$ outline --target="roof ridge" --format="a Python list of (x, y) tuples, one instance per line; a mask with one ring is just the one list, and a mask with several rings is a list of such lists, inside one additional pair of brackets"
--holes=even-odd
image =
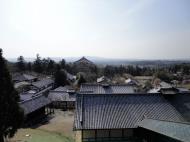
[(178, 121), (166, 120), (158, 119), (150, 118), (146, 118), (142, 120), (142, 121), (146, 119), (149, 120), (153, 120), (166, 122), (177, 123), (182, 124), (186, 124), (190, 125), (190, 122), (184, 121)]

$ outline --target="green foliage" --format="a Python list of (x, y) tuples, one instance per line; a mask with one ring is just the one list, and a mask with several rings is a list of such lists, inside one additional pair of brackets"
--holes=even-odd
[(167, 72), (163, 70), (161, 70), (157, 72), (153, 75), (156, 77), (166, 82), (171, 82), (169, 81), (173, 80), (173, 76)]
[(67, 77), (65, 71), (64, 70), (60, 70), (59, 66), (58, 69), (55, 73), (54, 75), (55, 81), (55, 85), (56, 87), (68, 85)]
[(86, 83), (86, 81), (83, 73), (78, 73), (77, 76), (77, 84), (79, 87), (82, 83)]
[(145, 92), (146, 92), (152, 88), (153, 87), (151, 82), (150, 81), (146, 81), (145, 83), (144, 90), (145, 88)]
[(24, 116), (23, 112), (19, 106), (18, 102), (19, 100), (19, 96), (17, 92), (14, 88), (13, 84), (11, 80), (11, 77), (7, 68), (6, 62), (2, 56), (2, 51), (0, 48), (0, 141), (3, 141), (3, 137), (12, 137), (20, 126), (22, 125), (23, 120)]

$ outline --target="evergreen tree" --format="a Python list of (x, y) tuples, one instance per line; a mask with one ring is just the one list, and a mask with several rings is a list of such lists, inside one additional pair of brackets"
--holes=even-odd
[(24, 58), (23, 56), (19, 56), (17, 60), (17, 61), (16, 65), (19, 71), (25, 71), (26, 68)]
[(18, 94), (14, 88), (11, 79), (11, 77), (7, 68), (7, 66), (6, 62), (2, 56), (2, 51), (0, 48), (0, 142), (3, 142), (5, 137), (12, 137), (20, 126), (22, 125), (24, 115), (22, 109), (21, 110), (18, 103), (19, 99), (19, 98)]
[(60, 62), (61, 68), (65, 69), (66, 65), (66, 63), (64, 59), (63, 58)]
[(32, 71), (32, 64), (33, 63), (29, 62), (27, 63), (27, 67), (26, 67), (28, 71)]
[(48, 58), (47, 71), (48, 73), (53, 74), (53, 73), (55, 70), (55, 61), (49, 58)]
[(86, 81), (83, 74), (82, 73), (78, 73), (77, 76), (77, 83), (79, 87), (82, 83), (86, 83)]
[(67, 85), (68, 84), (67, 77), (65, 71), (61, 70), (59, 65), (57, 68), (57, 70), (54, 75), (55, 81), (55, 85), (56, 87), (63, 86)]
[(42, 61), (38, 53), (37, 56), (37, 57), (35, 61), (34, 62), (33, 67), (35, 72), (42, 73), (43, 72)]

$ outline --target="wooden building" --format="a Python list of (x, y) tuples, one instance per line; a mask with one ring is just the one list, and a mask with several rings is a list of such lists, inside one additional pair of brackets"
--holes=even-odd
[(55, 89), (50, 91), (49, 96), (49, 98), (52, 102), (53, 107), (59, 109), (67, 110), (70, 109), (74, 109), (75, 107), (76, 97), (76, 93), (74, 89), (70, 86), (65, 86), (63, 87), (61, 86)]
[(82, 57), (82, 58), (78, 60), (73, 63), (75, 67), (78, 72), (90, 72), (91, 70), (96, 68), (96, 65), (91, 61), (84, 57)]
[(24, 111), (25, 119), (25, 125), (28, 126), (32, 126), (32, 125), (37, 123), (43, 121), (46, 116), (52, 113), (54, 113), (53, 109), (49, 107), (51, 103), (51, 102), (47, 96), (45, 94), (41, 93), (40, 94), (36, 94), (33, 96), (30, 94), (21, 95), (21, 101), (19, 103), (21, 107)]
[[(145, 134), (144, 131), (140, 131), (139, 123), (145, 119), (154, 119), (167, 121), (180, 122), (185, 120), (181, 115), (162, 95), (156, 94), (101, 94), (103, 95), (95, 94), (78, 94), (76, 98), (76, 109), (75, 116), (74, 129), (76, 132), (76, 142), (99, 142), (108, 141), (112, 142), (115, 141), (130, 142), (134, 142), (138, 141), (141, 142), (143, 139), (140, 134), (143, 133)], [(152, 141), (146, 141), (149, 142), (154, 142)]]

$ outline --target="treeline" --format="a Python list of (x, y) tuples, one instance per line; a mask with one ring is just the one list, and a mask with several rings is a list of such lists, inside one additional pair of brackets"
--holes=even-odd
[[(185, 75), (189, 75), (190, 73), (190, 64), (186, 63), (182, 64), (175, 64), (163, 67), (156, 66), (154, 67), (146, 67), (135, 65), (137, 66), (130, 65), (126, 66), (122, 65), (118, 66), (107, 65), (103, 67), (93, 66), (87, 66), (87, 72), (84, 72), (84, 76), (87, 82), (92, 82), (96, 81), (96, 77), (97, 78), (104, 75), (110, 78), (114, 77), (116, 75), (121, 75), (125, 73), (130, 74), (134, 76), (155, 76), (163, 80), (168, 82), (172, 80), (182, 80), (182, 76)], [(72, 74), (75, 75), (81, 71), (80, 65), (78, 65), (71, 63), (67, 63), (63, 58), (60, 62), (56, 62), (50, 58), (44, 58), (42, 59), (37, 53), (36, 59), (32, 62), (26, 62), (23, 56), (18, 57), (17, 61), (14, 66), (17, 68), (15, 70), (20, 72), (25, 71), (33, 71), (39, 73), (50, 75), (52, 75), (58, 70), (63, 69)], [(181, 76), (176, 76), (173, 74), (178, 74), (181, 73)]]
[(179, 64), (171, 65), (172, 66), (168, 67), (168, 71), (172, 73), (181, 73), (185, 75), (189, 75), (190, 73), (190, 64), (188, 63), (181, 63), (183, 64)]
[(115, 66), (107, 65), (106, 67), (105, 65), (104, 71), (104, 75), (110, 77), (111, 77), (116, 74), (122, 75), (122, 74), (126, 73), (130, 74), (134, 76), (140, 76), (144, 75), (145, 76), (149, 76), (153, 75), (156, 71), (156, 69), (154, 68), (147, 67), (131, 66), (133, 65), (124, 66), (122, 65), (118, 67), (119, 66)]
[(50, 58), (43, 58), (42, 60), (38, 53), (36, 57), (36, 59), (32, 62), (26, 62), (23, 56), (18, 57), (17, 61), (14, 66), (16, 68), (13, 70), (20, 72), (29, 71), (33, 71), (39, 73), (48, 74), (52, 75), (52, 74), (57, 71), (56, 70), (61, 68), (65, 68), (66, 64), (65, 60), (63, 59), (58, 63), (57, 63), (53, 60)]

